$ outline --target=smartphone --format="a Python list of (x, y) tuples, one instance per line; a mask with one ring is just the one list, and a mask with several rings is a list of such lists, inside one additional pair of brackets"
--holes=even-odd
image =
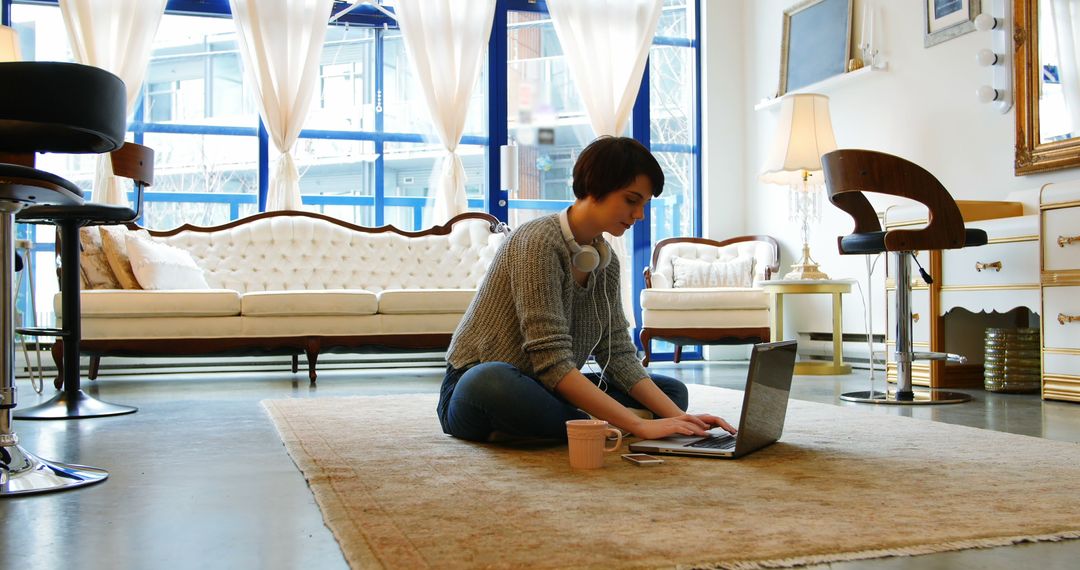
[(623, 454), (621, 457), (625, 460), (636, 465), (641, 466), (661, 464), (665, 461), (661, 458), (642, 453), (632, 453), (628, 454)]

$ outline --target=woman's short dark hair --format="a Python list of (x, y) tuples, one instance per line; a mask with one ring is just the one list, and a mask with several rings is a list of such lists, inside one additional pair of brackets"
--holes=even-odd
[(662, 193), (664, 184), (664, 174), (658, 162), (648, 149), (634, 138), (603, 136), (590, 143), (580, 154), (573, 168), (573, 191), (577, 198), (591, 196), (598, 200), (614, 191), (628, 187), (641, 175), (647, 176), (652, 186), (652, 194), (655, 198)]

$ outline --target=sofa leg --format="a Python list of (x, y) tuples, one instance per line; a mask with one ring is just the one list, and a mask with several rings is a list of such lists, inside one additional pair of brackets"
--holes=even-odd
[(639, 337), (643, 348), (644, 356), (642, 363), (643, 366), (648, 366), (651, 358), (651, 344), (652, 334), (648, 329), (642, 328)]
[(293, 354), (291, 357), (291, 370), (294, 374), (298, 372), (299, 364), (298, 365), (299, 358), (299, 354)]
[(64, 386), (63, 363), (63, 340), (58, 338), (54, 342), (50, 351), (57, 371), (57, 375), (54, 379), (54, 386), (56, 390), (62, 390)]
[(321, 347), (317, 340), (310, 340), (307, 344), (306, 353), (308, 364), (308, 370), (310, 383), (311, 387), (316, 385), (316, 367), (318, 355)]
[(99, 371), (100, 361), (100, 356), (95, 355), (90, 357), (89, 368), (88, 376), (90, 380), (96, 380)]

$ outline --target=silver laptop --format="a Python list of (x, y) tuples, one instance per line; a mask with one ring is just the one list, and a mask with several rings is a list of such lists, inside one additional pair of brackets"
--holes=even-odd
[(631, 444), (628, 448), (634, 452), (660, 454), (670, 454), (726, 458), (738, 458), (763, 448), (779, 440), (783, 429), (796, 356), (797, 342), (793, 340), (758, 344), (753, 346), (737, 435), (733, 436), (718, 428), (710, 431), (706, 437), (696, 436), (671, 436), (663, 439), (642, 441)]

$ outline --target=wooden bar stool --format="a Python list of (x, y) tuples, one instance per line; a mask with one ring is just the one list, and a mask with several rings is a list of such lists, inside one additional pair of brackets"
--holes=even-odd
[[(911, 363), (915, 360), (946, 360), (960, 362), (967, 361), (963, 356), (938, 352), (915, 352), (912, 345), (911, 277), (909, 260), (918, 251), (953, 249), (987, 244), (987, 236), (984, 230), (965, 228), (960, 210), (949, 193), (935, 177), (923, 168), (902, 158), (876, 151), (852, 149), (842, 149), (827, 153), (821, 157), (829, 200), (855, 220), (853, 233), (838, 238), (839, 252), (844, 255), (892, 252), (896, 271), (896, 338), (897, 386), (895, 392), (854, 392), (841, 395), (843, 400), (867, 403), (896, 404), (925, 404), (958, 403), (972, 399), (968, 394), (935, 390), (920, 391), (918, 398), (912, 387)], [(896, 196), (918, 201), (928, 208), (928, 225), (920, 229), (898, 229), (883, 231), (876, 213), (866, 197), (867, 192)], [(930, 276), (919, 267), (923, 279), (930, 283)]]

